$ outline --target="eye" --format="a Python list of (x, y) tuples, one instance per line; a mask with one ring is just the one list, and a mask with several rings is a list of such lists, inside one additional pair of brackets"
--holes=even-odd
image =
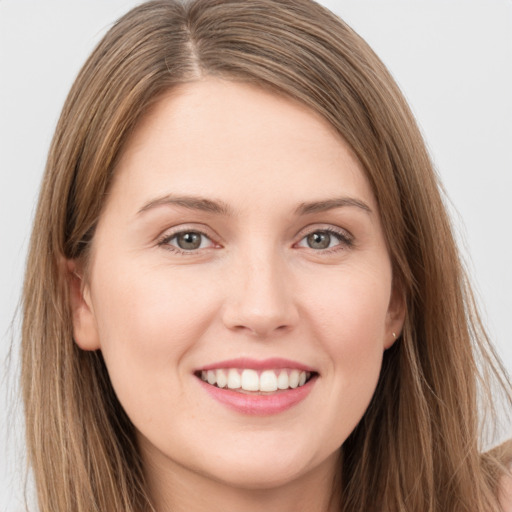
[(317, 230), (310, 233), (303, 237), (297, 245), (299, 247), (304, 247), (316, 250), (322, 250), (334, 248), (341, 246), (350, 246), (352, 243), (351, 237), (344, 233), (333, 229), (324, 229), (320, 230)]
[(163, 239), (159, 241), (159, 245), (164, 246), (171, 250), (175, 250), (179, 252), (189, 252), (216, 246), (214, 243), (207, 235), (198, 231), (188, 230), (190, 231), (182, 231), (165, 236)]

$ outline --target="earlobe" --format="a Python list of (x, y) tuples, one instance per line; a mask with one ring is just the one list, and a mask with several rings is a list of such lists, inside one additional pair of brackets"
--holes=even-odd
[(74, 340), (79, 347), (84, 350), (91, 351), (99, 349), (100, 345), (96, 321), (90, 295), (90, 288), (84, 280), (83, 274), (79, 270), (79, 266), (73, 259), (66, 262), (68, 288), (73, 327), (73, 336)]

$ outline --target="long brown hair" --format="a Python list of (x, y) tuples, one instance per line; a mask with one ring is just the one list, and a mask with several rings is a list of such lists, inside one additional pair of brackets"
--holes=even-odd
[(115, 396), (100, 352), (82, 352), (73, 341), (65, 260), (86, 258), (122, 146), (142, 116), (163, 94), (177, 84), (210, 76), (256, 84), (300, 101), (324, 117), (350, 145), (364, 167), (378, 203), (397, 285), (402, 288), (407, 304), (406, 322), (400, 339), (385, 354), (376, 394), (360, 423), (341, 448), (341, 508), (344, 512), (399, 511), (445, 512), (498, 510), (497, 481), (504, 472), (504, 454), (482, 454), (481, 404), (491, 404), (489, 418), (492, 422), (492, 393), (499, 388), (508, 396), (510, 384), (483, 330), (447, 218), (438, 180), (411, 112), (386, 68), (363, 40), (332, 13), (310, 0), (193, 0), (187, 4), (173, 0), (155, 0), (133, 9), (113, 26), (85, 64), (68, 96), (51, 146), (34, 225), (24, 287), (22, 343), (22, 379), (29, 461), (34, 473), (41, 512), (141, 511), (151, 509), (132, 424)]

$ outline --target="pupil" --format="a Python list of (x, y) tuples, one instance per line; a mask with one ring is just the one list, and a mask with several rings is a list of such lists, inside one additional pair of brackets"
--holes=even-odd
[(183, 233), (177, 236), (177, 241), (178, 245), (181, 249), (190, 250), (196, 249), (200, 247), (201, 243), (201, 234), (193, 232), (189, 232), (187, 233)]
[(308, 244), (311, 248), (318, 249), (324, 249), (329, 247), (330, 243), (330, 235), (325, 232), (317, 232), (310, 234), (307, 238)]

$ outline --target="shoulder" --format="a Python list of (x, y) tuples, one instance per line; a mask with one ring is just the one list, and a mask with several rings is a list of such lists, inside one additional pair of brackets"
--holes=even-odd
[(502, 475), (498, 484), (498, 498), (501, 508), (501, 512), (512, 512), (512, 439), (510, 439), (493, 448), (488, 452), (485, 455), (489, 457), (492, 464)]
[(500, 482), (499, 497), (500, 504), (503, 512), (512, 512), (512, 475), (506, 475), (502, 477)]

